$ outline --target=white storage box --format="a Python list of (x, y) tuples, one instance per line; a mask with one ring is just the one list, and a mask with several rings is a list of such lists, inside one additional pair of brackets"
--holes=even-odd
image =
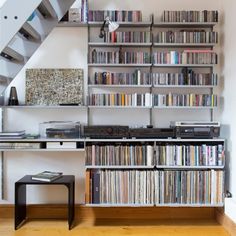
[(49, 149), (76, 149), (76, 142), (47, 142), (46, 144), (46, 148)]

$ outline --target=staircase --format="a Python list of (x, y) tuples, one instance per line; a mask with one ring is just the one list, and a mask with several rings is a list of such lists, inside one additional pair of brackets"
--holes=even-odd
[(53, 29), (64, 15), (69, 9), (75, 0), (7, 0), (4, 5), (0, 9), (0, 94), (3, 94), (5, 90), (23, 67)]

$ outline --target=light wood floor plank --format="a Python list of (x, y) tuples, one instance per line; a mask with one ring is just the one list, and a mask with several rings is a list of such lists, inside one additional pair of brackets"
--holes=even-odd
[(85, 220), (76, 223), (74, 228), (70, 231), (68, 229), (67, 220), (50, 220), (52, 219), (44, 220), (28, 220), (21, 228), (16, 231), (14, 229), (14, 223), (12, 219), (0, 219), (0, 235), (3, 236), (70, 236), (116, 236), (120, 235), (150, 236), (230, 236), (216, 221), (212, 220), (162, 220), (161, 221), (140, 219), (138, 220), (117, 220), (101, 219), (98, 221), (89, 220), (83, 219)]

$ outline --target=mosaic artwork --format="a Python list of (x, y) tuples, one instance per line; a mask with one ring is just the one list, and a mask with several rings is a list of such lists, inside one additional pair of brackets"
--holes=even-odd
[(81, 69), (26, 69), (26, 105), (84, 105), (84, 93), (83, 70)]

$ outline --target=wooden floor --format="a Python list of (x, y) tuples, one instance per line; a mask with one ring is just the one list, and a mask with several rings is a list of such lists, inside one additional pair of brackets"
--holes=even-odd
[(0, 219), (0, 235), (3, 236), (65, 236), (69, 235), (72, 236), (115, 236), (119, 235), (152, 236), (190, 236), (225, 236), (230, 235), (225, 231), (223, 227), (213, 220), (167, 220), (157, 221), (137, 219), (132, 221), (128, 220), (123, 221), (119, 220), (112, 221), (104, 219), (95, 222), (91, 222), (91, 220), (84, 220), (81, 222), (76, 222), (74, 227), (70, 232), (68, 229), (67, 220), (30, 220), (23, 224), (21, 228), (16, 231), (14, 229), (13, 219)]

